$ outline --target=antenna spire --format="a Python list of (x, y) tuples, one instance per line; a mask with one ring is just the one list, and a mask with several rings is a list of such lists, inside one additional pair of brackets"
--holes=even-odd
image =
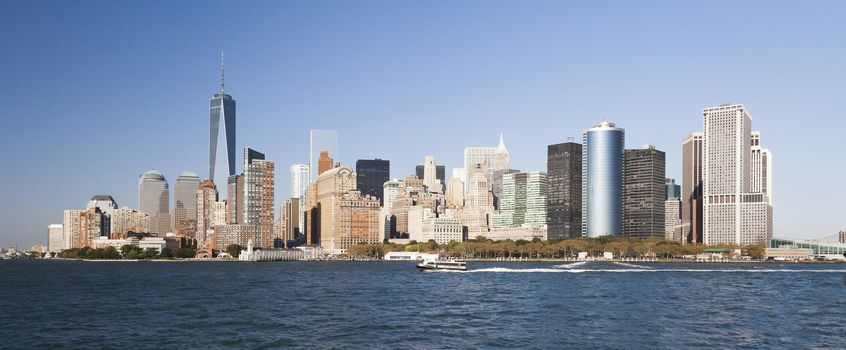
[(224, 92), (224, 53), (222, 50), (221, 55), (221, 61), (220, 65), (221, 73), (221, 80), (220, 84), (221, 90), (221, 94), (225, 93)]

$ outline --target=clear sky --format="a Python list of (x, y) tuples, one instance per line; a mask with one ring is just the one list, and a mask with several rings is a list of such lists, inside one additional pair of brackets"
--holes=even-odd
[(461, 167), (465, 146), (495, 146), (502, 130), (511, 155), (512, 168), (545, 171), (546, 148), (605, 118), (624, 128), (629, 149), (650, 143), (667, 152), (667, 176), (680, 179), (680, 142), (686, 134), (702, 129), (701, 109), (726, 102), (745, 103), (752, 114), (753, 128), (762, 132), (762, 143), (774, 153), (774, 235), (784, 237), (818, 237), (846, 228), (841, 198), (846, 197), (843, 136), (846, 69), (846, 2), (838, 1), (336, 1), (2, 1), (0, 24), (0, 240), (0, 246), (46, 243), (47, 225), (62, 222), (62, 209), (83, 208), (93, 194), (112, 194), (121, 206), (137, 207), (137, 176), (152, 167), (161, 170), (171, 184), (183, 169), (206, 174), (208, 153), (208, 100), (219, 88), (219, 55), (226, 53), (226, 89), (238, 102), (238, 150), (248, 144), (277, 162), (277, 208), (288, 195), (289, 164), (308, 161), (308, 129), (338, 129), (343, 163), (353, 166), (356, 158), (390, 159), (392, 177), (406, 177), (429, 153), (448, 168)]

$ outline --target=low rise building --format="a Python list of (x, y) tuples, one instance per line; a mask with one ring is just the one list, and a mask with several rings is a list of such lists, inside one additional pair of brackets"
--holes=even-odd
[(814, 254), (812, 249), (804, 248), (781, 247), (779, 248), (765, 248), (764, 255), (764, 260), (785, 260), (789, 261), (796, 260), (813, 260)]
[(547, 227), (546, 225), (539, 227), (532, 225), (524, 225), (520, 227), (493, 227), (490, 232), (487, 233), (486, 238), (496, 241), (505, 240), (509, 239), (514, 241), (521, 240), (525, 240), (530, 241), (535, 239), (546, 240), (548, 239), (547, 232)]
[(149, 248), (155, 249), (160, 252), (167, 247), (167, 243), (165, 238), (159, 237), (145, 237), (139, 241), (138, 245), (141, 249), (145, 250)]
[(458, 218), (450, 218), (440, 217), (441, 218), (431, 217), (423, 220), (419, 242), (427, 242), (432, 240), (439, 244), (446, 244), (453, 241), (458, 242), (463, 242), (465, 239), (463, 226)]

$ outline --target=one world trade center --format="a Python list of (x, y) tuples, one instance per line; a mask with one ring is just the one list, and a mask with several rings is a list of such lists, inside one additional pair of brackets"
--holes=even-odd
[(210, 132), (209, 155), (209, 178), (212, 179), (219, 189), (226, 189), (226, 185), (228, 177), (235, 174), (236, 155), (235, 151), (236, 123), (236, 101), (229, 95), (224, 93), (223, 55), (221, 55), (221, 87), (220, 92), (215, 94), (210, 100), (209, 128)]

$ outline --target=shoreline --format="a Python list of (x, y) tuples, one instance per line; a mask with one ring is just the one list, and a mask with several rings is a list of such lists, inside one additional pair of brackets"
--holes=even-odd
[[(743, 264), (757, 264), (761, 263), (774, 264), (846, 264), (846, 261), (817, 261), (813, 260), (793, 261), (758, 260), (735, 260), (713, 261), (696, 261), (685, 259), (647, 259), (639, 260), (611, 259), (607, 260), (603, 259), (589, 260), (565, 259), (535, 258), (512, 259), (482, 258), (471, 258), (469, 259), (456, 259), (462, 261), (478, 263), (478, 262), (491, 263), (499, 262), (508, 263), (537, 263), (541, 262), (558, 263), (578, 263), (597, 262), (620, 263), (646, 263), (650, 264), (673, 263), (720, 264), (732, 263)], [(151, 262), (164, 263), (209, 262), (232, 263), (243, 262), (237, 259), (219, 259), (215, 258), (207, 259), (196, 258), (180, 259), (80, 259), (58, 258), (52, 258), (48, 259), (31, 259), (37, 260), (79, 261), (88, 262)], [(328, 263), (335, 262), (353, 262), (362, 263), (375, 262), (404, 263), (413, 262), (416, 260), (394, 260), (372, 259), (324, 259), (320, 260), (299, 260), (297, 261), (320, 262)], [(291, 262), (289, 261), (264, 261), (267, 262)], [(252, 261), (242, 261), (245, 262), (254, 262)]]

